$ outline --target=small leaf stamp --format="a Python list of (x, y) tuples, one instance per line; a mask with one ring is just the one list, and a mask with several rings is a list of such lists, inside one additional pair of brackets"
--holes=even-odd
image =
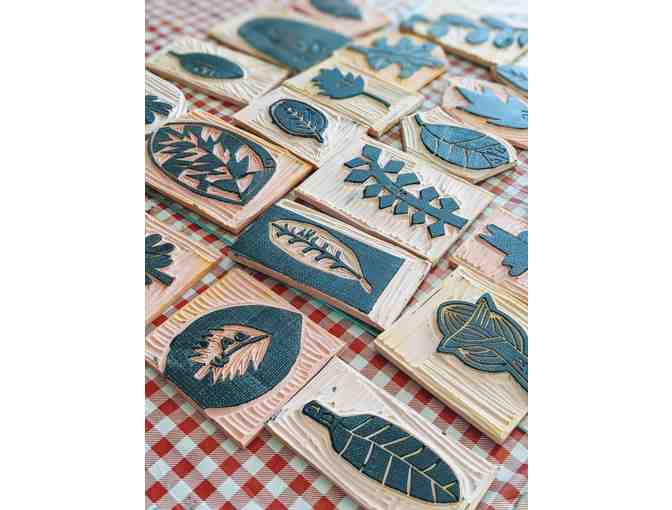
[(310, 4), (315, 8), (322, 12), (335, 17), (343, 18), (347, 18), (355, 20), (362, 20), (362, 13), (359, 7), (355, 5), (349, 0), (310, 0)]
[(149, 95), (145, 94), (145, 125), (154, 123), (157, 114), (166, 118), (170, 113), (174, 105), (161, 101), (156, 95)]
[(282, 130), (291, 135), (315, 139), (320, 144), (324, 143), (323, 134), (328, 127), (328, 119), (320, 110), (302, 101), (290, 99), (281, 99), (272, 104), (269, 109), (270, 114), (274, 123), (279, 126)]
[(482, 93), (475, 92), (466, 88), (460, 87), (455, 87), (470, 104), (467, 106), (461, 106), (457, 108), (472, 114), (486, 118), (488, 123), (499, 126), (517, 129), (528, 129), (528, 106), (515, 96), (509, 95), (505, 103), (489, 89), (484, 89)]
[(166, 242), (162, 242), (162, 236), (157, 233), (145, 236), (145, 285), (151, 285), (154, 280), (168, 287), (174, 281), (174, 277), (161, 270), (170, 266), (173, 262), (171, 254), (175, 248), (174, 244)]
[(391, 65), (398, 64), (400, 69), (398, 77), (404, 79), (409, 78), (423, 67), (436, 68), (443, 68), (445, 62), (431, 55), (436, 46), (430, 42), (415, 45), (409, 37), (402, 37), (395, 45), (391, 45), (385, 37), (375, 40), (369, 48), (355, 44), (348, 48), (367, 56), (369, 66), (376, 71), (384, 69)]
[(361, 75), (356, 75), (351, 72), (343, 74), (341, 70), (336, 67), (331, 69), (320, 69), (319, 74), (312, 81), (321, 89), (321, 94), (336, 100), (347, 99), (362, 95), (380, 103), (388, 108), (392, 105), (385, 99), (366, 91), (364, 79)]
[(517, 235), (513, 235), (494, 224), (488, 224), (486, 227), (488, 233), (479, 235), (480, 238), (506, 255), (502, 261), (502, 265), (509, 267), (509, 275), (513, 277), (518, 277), (528, 271), (528, 231), (526, 230), (521, 232)]
[(147, 71), (145, 73), (145, 134), (147, 135), (160, 127), (167, 122), (171, 121), (183, 114), (187, 110), (186, 98), (179, 88), (173, 84)]
[(218, 79), (236, 79), (244, 77), (244, 71), (239, 65), (221, 56), (205, 53), (198, 52), (181, 54), (169, 50), (169, 54), (177, 57), (183, 69), (190, 73), (200, 77)]

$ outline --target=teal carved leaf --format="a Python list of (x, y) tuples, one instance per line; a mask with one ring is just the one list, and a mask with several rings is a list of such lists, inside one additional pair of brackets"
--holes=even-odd
[(313, 138), (320, 143), (324, 142), (323, 134), (328, 126), (328, 120), (326, 116), (316, 108), (304, 102), (291, 99), (281, 99), (272, 104), (269, 109), (272, 120), (276, 124), (283, 130), (291, 135), (310, 138)]
[(172, 265), (173, 261), (171, 255), (176, 246), (170, 243), (161, 243), (163, 237), (159, 234), (151, 234), (145, 237), (145, 285), (149, 285), (155, 280), (167, 286), (174, 282), (174, 278), (160, 270)]
[(414, 118), (421, 130), (420, 136), (424, 146), (430, 153), (451, 164), (471, 170), (480, 170), (491, 169), (509, 163), (511, 160), (509, 152), (504, 144), (486, 134), (470, 129), (451, 125), (429, 124), (424, 122), (417, 113)]
[(388, 108), (391, 106), (389, 102), (378, 96), (368, 93), (365, 89), (365, 83), (363, 77), (349, 72), (345, 75), (337, 68), (331, 69), (321, 69), (317, 76), (311, 80), (321, 90), (321, 94), (337, 100), (355, 97), (360, 95), (364, 95), (383, 104)]
[(154, 95), (145, 95), (145, 124), (152, 124), (155, 119), (155, 113), (164, 116), (168, 116), (173, 107), (171, 104), (164, 102), (160, 101), (158, 97)]
[(466, 106), (458, 106), (459, 109), (488, 119), (488, 123), (504, 127), (519, 129), (528, 129), (528, 106), (515, 96), (508, 96), (507, 101), (505, 103), (489, 89), (484, 89), (482, 94), (462, 87), (455, 87), (470, 104)]
[(311, 401), (303, 407), (302, 413), (327, 429), (331, 440), (331, 447), (342, 459), (350, 464), (361, 474), (408, 497), (424, 502), (444, 504), (459, 502), (461, 498), (459, 481), (450, 466), (431, 449), (415, 437), (396, 425), (381, 417), (369, 414), (342, 416), (316, 401)]
[(366, 55), (369, 66), (375, 70), (379, 70), (384, 69), (391, 65), (396, 64), (400, 66), (399, 78), (409, 78), (416, 72), (423, 67), (438, 68), (442, 68), (444, 65), (443, 61), (432, 56), (432, 53), (437, 46), (431, 43), (426, 43), (415, 45), (409, 37), (403, 37), (394, 45), (389, 45), (387, 38), (380, 38), (375, 40), (371, 47), (365, 47), (354, 45), (350, 47), (353, 50)]
[(361, 10), (349, 0), (310, 0), (311, 5), (320, 11), (335, 17), (350, 18), (350, 19), (361, 20), (362, 16)]
[(169, 54), (177, 57), (182, 68), (188, 72), (195, 75), (206, 78), (221, 79), (235, 79), (244, 77), (244, 71), (238, 64), (218, 55), (197, 52), (184, 54), (179, 54), (171, 50)]

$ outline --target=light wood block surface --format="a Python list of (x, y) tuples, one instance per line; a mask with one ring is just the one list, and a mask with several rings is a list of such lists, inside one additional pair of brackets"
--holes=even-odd
[[(167, 104), (170, 109), (169, 113), (165, 115), (157, 112), (153, 112), (153, 120), (149, 123), (145, 122), (145, 133), (146, 135), (154, 131), (166, 123), (177, 118), (186, 112), (187, 108), (186, 98), (180, 89), (173, 84), (145, 70), (145, 96), (155, 96), (159, 102)], [(147, 100), (146, 98), (146, 117), (147, 115)]]
[(359, 19), (345, 16), (337, 16), (316, 7), (316, 2), (313, 0), (296, 0), (291, 3), (292, 7), (312, 18), (319, 21), (332, 30), (343, 34), (352, 37), (365, 34), (381, 28), (388, 24), (390, 20), (383, 11), (379, 10), (369, 2), (365, 0), (347, 0), (350, 4), (358, 8), (360, 15)]

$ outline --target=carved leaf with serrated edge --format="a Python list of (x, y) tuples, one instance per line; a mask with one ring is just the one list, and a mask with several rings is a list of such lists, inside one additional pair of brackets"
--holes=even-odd
[(206, 78), (221, 79), (235, 79), (244, 77), (244, 71), (239, 65), (221, 56), (205, 53), (198, 53), (198, 52), (183, 54), (179, 54), (171, 50), (169, 54), (177, 57), (182, 68), (188, 72), (195, 75)]
[(416, 72), (423, 67), (438, 68), (443, 68), (444, 62), (432, 56), (432, 52), (437, 46), (431, 43), (426, 43), (415, 45), (409, 37), (403, 37), (394, 45), (389, 45), (386, 38), (380, 38), (375, 40), (370, 48), (356, 45), (350, 46), (350, 49), (363, 54), (367, 56), (368, 65), (375, 70), (379, 70), (384, 69), (391, 65), (396, 64), (400, 66), (399, 78), (409, 78)]
[(325, 230), (310, 224), (289, 220), (277, 220), (269, 224), (269, 236), (274, 245), (298, 262), (337, 277), (357, 281), (368, 294), (372, 293), (372, 287), (365, 277), (357, 256), (349, 247)]
[(519, 129), (528, 129), (528, 106), (516, 97), (509, 95), (505, 103), (487, 87), (480, 93), (458, 86), (456, 88), (460, 93), (470, 104), (466, 106), (459, 106), (458, 109), (488, 119), (488, 123), (504, 127)]
[(460, 501), (460, 484), (452, 468), (431, 449), (416, 438), (396, 425), (381, 417), (369, 414), (361, 414), (346, 416), (340, 416), (327, 407), (314, 400), (303, 406), (302, 413), (327, 429), (330, 437), (333, 450), (343, 459), (352, 465), (357, 471), (384, 486), (399, 492), (411, 498), (431, 503), (454, 503)]

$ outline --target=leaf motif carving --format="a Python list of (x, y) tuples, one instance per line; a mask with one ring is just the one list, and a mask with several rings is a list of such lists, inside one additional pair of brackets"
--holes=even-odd
[(244, 77), (244, 71), (238, 64), (218, 55), (196, 52), (184, 54), (179, 54), (171, 50), (169, 54), (177, 57), (182, 68), (188, 72), (195, 75), (206, 78), (221, 79), (235, 79)]
[(358, 20), (362, 20), (362, 14), (360, 9), (349, 0), (310, 0), (311, 5), (320, 11), (336, 17), (347, 18)]
[(173, 262), (171, 255), (176, 246), (171, 243), (161, 243), (162, 239), (161, 234), (154, 234), (145, 236), (145, 285), (150, 285), (153, 279), (169, 287), (175, 278), (160, 270), (170, 266)]
[(478, 237), (506, 255), (502, 261), (502, 265), (509, 267), (509, 275), (513, 277), (517, 277), (528, 271), (528, 230), (521, 232), (516, 236), (510, 233), (493, 224), (486, 225), (487, 234), (480, 234)]
[(171, 104), (161, 101), (160, 101), (158, 97), (154, 95), (145, 95), (145, 125), (152, 124), (155, 120), (155, 113), (164, 116), (169, 115), (173, 107)]
[(409, 37), (403, 37), (398, 41), (396, 45), (389, 45), (387, 39), (383, 37), (375, 40), (370, 48), (356, 45), (350, 46), (351, 49), (367, 56), (368, 65), (375, 70), (379, 70), (384, 69), (393, 64), (399, 64), (400, 68), (399, 77), (404, 79), (410, 77), (416, 72), (423, 67), (438, 68), (443, 68), (444, 62), (432, 56), (432, 52), (437, 46), (431, 43), (426, 43), (415, 45)]
[(458, 126), (425, 123), (417, 113), (414, 118), (421, 130), (420, 136), (424, 146), (430, 153), (451, 164), (475, 171), (495, 168), (501, 165), (509, 163), (511, 159), (508, 151), (505, 145), (493, 138), (481, 132)]
[(513, 85), (526, 92), (528, 91), (528, 67), (509, 65), (498, 65), (496, 68), (496, 73), (505, 80), (513, 84)]
[(486, 88), (480, 93), (458, 86), (456, 88), (460, 93), (469, 103), (469, 105), (457, 107), (459, 109), (478, 116), (483, 117), (488, 119), (488, 123), (499, 126), (517, 129), (528, 129), (528, 105), (516, 97), (511, 95), (507, 97), (506, 103), (503, 101), (488, 88)]
[(321, 91), (320, 95), (324, 95), (333, 99), (346, 99), (362, 95), (364, 95), (382, 104), (387, 108), (391, 106), (389, 102), (382, 98), (365, 91), (365, 83), (363, 77), (349, 72), (345, 75), (337, 68), (331, 69), (321, 69), (318, 76), (314, 77), (311, 81), (317, 85)]
[(384, 486), (399, 492), (411, 498), (426, 502), (443, 504), (459, 502), (461, 498), (459, 481), (450, 466), (431, 449), (415, 437), (396, 425), (381, 417), (369, 414), (363, 414), (340, 416), (329, 408), (314, 400), (303, 406), (302, 413), (328, 430), (332, 449), (359, 472)]
[(269, 109), (270, 114), (273, 122), (290, 135), (309, 138), (313, 138), (321, 144), (324, 142), (323, 134), (328, 126), (328, 119), (321, 111), (304, 102), (291, 99), (281, 99), (272, 104)]
[(372, 287), (365, 277), (357, 256), (349, 247), (325, 230), (316, 226), (292, 220), (277, 220), (269, 224), (269, 236), (274, 245), (298, 262), (336, 277), (357, 281), (368, 295), (372, 292)]

